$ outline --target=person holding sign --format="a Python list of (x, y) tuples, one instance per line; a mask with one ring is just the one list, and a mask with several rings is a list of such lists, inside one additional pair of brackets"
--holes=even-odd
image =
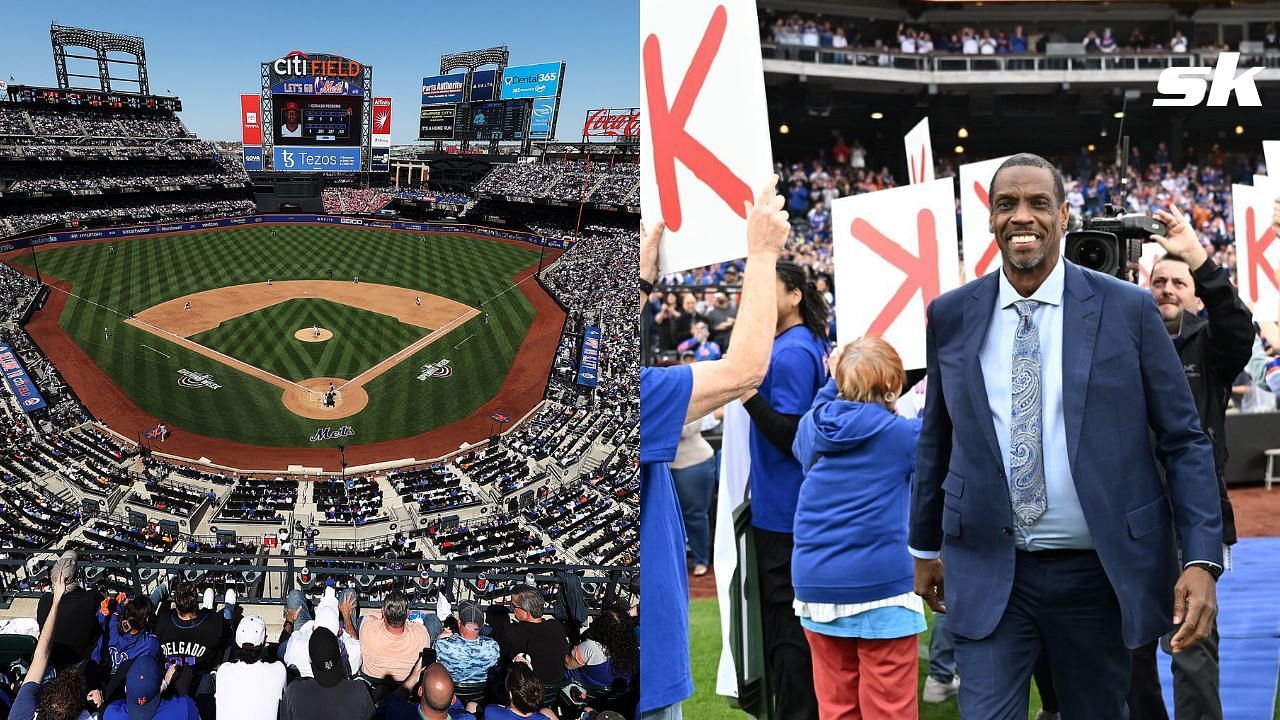
[(1130, 674), (1130, 652), (1177, 627), (1170, 649), (1181, 653), (1210, 635), (1217, 615), (1215, 580), (1222, 571), (1222, 525), (1212, 445), (1202, 429), (1181, 364), (1149, 291), (1062, 260), (1060, 248), (1070, 213), (1060, 173), (1042, 157), (1021, 153), (1006, 160), (991, 179), (989, 227), (1003, 256), (1001, 269), (936, 298), (927, 309), (927, 397), (917, 459), (909, 544), (915, 563), (915, 590), (937, 612), (947, 612), (960, 674), (959, 704), (962, 717), (986, 720), (1026, 718), (1031, 671), (1042, 651), (1046, 653), (1064, 718), (1124, 718)]
[[(645, 573), (641, 588), (641, 694), (639, 708), (643, 720), (677, 720), (681, 717), (680, 704), (693, 693), (689, 653), (688, 579), (686, 575), (682, 513), (668, 464), (674, 459), (684, 424), (708, 414), (760, 383), (768, 369), (777, 315), (775, 290), (777, 260), (791, 229), (781, 199), (775, 192), (778, 177), (774, 175), (752, 203), (746, 203), (748, 252), (734, 343), (723, 359), (665, 368), (642, 367), (640, 379), (641, 563)], [(640, 308), (658, 277), (658, 249), (665, 228), (662, 222), (642, 227), (640, 255)]]
[(805, 470), (791, 453), (798, 425), (826, 380), (826, 301), (800, 266), (790, 262), (777, 263), (777, 325), (769, 371), (760, 386), (741, 398), (752, 421), (750, 440), (752, 520), (761, 595), (765, 645), (776, 706), (793, 718), (818, 718), (810, 650), (794, 606), (795, 592), (792, 583), (793, 528), (798, 497)]

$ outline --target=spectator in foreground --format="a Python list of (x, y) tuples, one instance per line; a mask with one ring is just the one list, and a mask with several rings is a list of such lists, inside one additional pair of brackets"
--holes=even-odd
[[(640, 590), (646, 618), (641, 631), (641, 695), (639, 709), (643, 720), (668, 720), (681, 718), (681, 703), (693, 693), (689, 651), (688, 583), (679, 502), (668, 465), (674, 458), (684, 424), (699, 419), (756, 386), (766, 375), (777, 317), (776, 264), (791, 229), (776, 188), (779, 178), (774, 174), (747, 210), (747, 259), (743, 280), (742, 300), (735, 324), (735, 336), (728, 354), (722, 360), (667, 368), (642, 368), (640, 372), (640, 478), (641, 482), (640, 545), (646, 580)], [(639, 266), (641, 307), (659, 274), (658, 257), (664, 225), (660, 221), (642, 229)]]
[(498, 664), (500, 653), (498, 644), (493, 638), (481, 636), (481, 630), (484, 625), (484, 614), (477, 603), (471, 600), (460, 603), (458, 611), (458, 634), (446, 628), (440, 635), (435, 645), (439, 664), (444, 666), (452, 680), (461, 683), (478, 683), (487, 680), (489, 671)]
[(215, 690), (216, 712), (219, 717), (235, 720), (275, 720), (287, 682), (287, 673), (284, 663), (263, 661), (262, 657), (266, 638), (266, 628), (261, 616), (251, 615), (242, 618), (235, 631), (236, 660), (219, 666)]
[(538, 675), (528, 666), (526, 656), (522, 662), (518, 660), (512, 663), (507, 673), (504, 686), (509, 698), (507, 706), (492, 704), (485, 708), (484, 720), (558, 720), (557, 716), (542, 704), (544, 689)]
[(617, 681), (629, 684), (639, 672), (639, 650), (635, 629), (635, 623), (629, 615), (627, 606), (607, 606), (593, 621), (580, 642), (565, 660), (568, 678), (585, 686), (610, 687)]
[(313, 631), (308, 643), (314, 677), (292, 682), (285, 691), (279, 714), (280, 720), (311, 720), (315, 718), (341, 718), (345, 720), (370, 720), (374, 712), (374, 704), (367, 685), (363, 681), (345, 677), (337, 637), (324, 626)]
[(365, 617), (361, 623), (360, 643), (362, 655), (361, 675), (373, 685), (375, 698), (381, 699), (412, 677), (419, 664), (422, 651), (430, 646), (430, 637), (425, 627), (420, 622), (407, 623), (408, 599), (402, 591), (395, 590), (388, 594), (381, 609)]
[[(62, 554), (58, 562), (69, 574), (66, 579), (66, 589), (62, 599), (63, 619), (55, 628), (49, 663), (54, 670), (58, 671), (91, 658), (99, 644), (101, 629), (96, 616), (102, 598), (99, 594), (84, 588), (80, 581), (76, 551), (70, 550)], [(37, 606), (37, 621), (42, 628), (47, 624), (53, 597), (51, 593), (44, 593)]]
[(396, 696), (387, 700), (379, 714), (379, 720), (475, 720), (475, 716), (463, 708), (455, 696), (455, 687), (454, 680), (446, 667), (439, 663), (431, 663), (421, 674), (417, 691), (419, 702), (415, 704)]
[(907, 518), (920, 420), (898, 417), (893, 410), (906, 378), (899, 354), (885, 340), (865, 336), (830, 355), (831, 378), (799, 425), (792, 452), (806, 472), (797, 503), (792, 571), (795, 577), (797, 608), (812, 653), (816, 694), (822, 716), (916, 717), (917, 713), (917, 634), (926, 629), (922, 599), (914, 593), (913, 563), (907, 548)]
[[(104, 639), (94, 657), (105, 675), (110, 676), (118, 672), (127, 661), (145, 655), (159, 656), (159, 643), (152, 630), (154, 619), (153, 606), (148, 596), (140, 595), (130, 599), (121, 592), (116, 597), (104, 600), (100, 608), (100, 619)], [(108, 696), (107, 701), (116, 699)]]
[(165, 672), (158, 656), (143, 656), (134, 660), (127, 671), (126, 688), (126, 698), (108, 705), (102, 715), (102, 720), (201, 720), (195, 701), (185, 694), (166, 694), (180, 666), (171, 664)]
[(518, 585), (512, 591), (511, 601), (516, 622), (508, 625), (500, 640), (503, 662), (511, 662), (517, 654), (526, 654), (531, 658), (534, 671), (543, 683), (554, 684), (563, 681), (565, 668), (564, 661), (569, 649), (566, 630), (562, 624), (554, 618), (544, 618), (545, 606), (541, 594), (534, 586)]
[(67, 581), (75, 576), (74, 552), (69, 564), (60, 559), (51, 573), (51, 590), (47, 616), (41, 626), (40, 635), (24, 680), (9, 710), (9, 720), (32, 720), (38, 716), (42, 720), (87, 720), (91, 716), (82, 710), (87, 692), (83, 672), (78, 669), (66, 670), (47, 683), (41, 684), (48, 669), (53, 640), (54, 628), (67, 587)]

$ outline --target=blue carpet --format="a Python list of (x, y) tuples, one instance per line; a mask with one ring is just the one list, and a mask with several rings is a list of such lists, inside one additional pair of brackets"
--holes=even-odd
[[(1225, 574), (1218, 585), (1220, 648), (1220, 688), (1225, 720), (1255, 720), (1272, 717), (1276, 700), (1277, 680), (1280, 675), (1280, 604), (1274, 601), (1274, 584), (1280, 576), (1280, 538), (1243, 538), (1232, 549), (1233, 571)], [(1172, 718), (1173, 712), (1171, 657), (1159, 651), (1158, 662), (1165, 702)]]

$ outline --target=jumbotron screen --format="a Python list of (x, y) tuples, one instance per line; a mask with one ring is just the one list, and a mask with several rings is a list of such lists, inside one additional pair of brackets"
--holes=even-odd
[(272, 94), (274, 144), (282, 146), (347, 146), (358, 147), (361, 143), (361, 106), (364, 98), (357, 96), (325, 96)]

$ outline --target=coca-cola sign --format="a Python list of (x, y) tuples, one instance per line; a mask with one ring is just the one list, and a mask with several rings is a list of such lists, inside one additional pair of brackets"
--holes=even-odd
[(640, 108), (612, 109), (601, 108), (588, 111), (585, 121), (583, 131), (584, 138), (610, 138), (617, 142), (638, 141), (640, 133)]

